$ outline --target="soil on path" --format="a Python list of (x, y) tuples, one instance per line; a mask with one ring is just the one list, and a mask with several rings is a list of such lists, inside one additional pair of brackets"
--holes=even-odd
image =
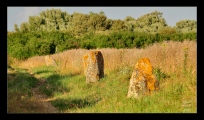
[[(51, 106), (53, 105), (49, 102), (53, 99), (49, 99), (46, 95), (41, 93), (39, 90), (40, 86), (44, 84), (46, 80), (41, 78), (38, 76), (32, 73), (28, 70), (28, 72), (31, 76), (36, 78), (38, 81), (37, 85), (32, 89), (32, 96), (30, 97), (26, 96), (28, 95), (22, 94), (20, 92), (20, 94), (9, 92), (8, 95), (7, 110), (8, 113), (61, 113), (58, 109), (53, 106)], [(7, 72), (7, 80), (13, 80), (14, 78), (15, 77), (10, 74), (15, 74), (15, 70), (13, 69), (8, 69)]]
[(40, 77), (34, 74), (29, 71), (29, 74), (36, 78), (37, 78), (38, 82), (36, 86), (32, 89), (33, 97), (35, 100), (40, 102), (42, 106), (43, 110), (43, 111), (40, 112), (51, 113), (60, 113), (60, 111), (56, 108), (49, 102), (51, 99), (49, 99), (46, 95), (41, 93), (39, 90), (40, 86), (44, 84), (46, 80), (41, 78), (38, 78)]

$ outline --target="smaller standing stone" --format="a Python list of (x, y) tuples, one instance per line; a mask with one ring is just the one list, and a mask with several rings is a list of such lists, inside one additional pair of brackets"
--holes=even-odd
[(145, 94), (150, 93), (154, 90), (157, 90), (159, 87), (159, 83), (155, 76), (153, 75), (152, 70), (152, 66), (149, 59), (147, 58), (142, 58), (138, 60), (137, 64), (136, 64), (134, 69), (130, 80), (130, 84), (127, 97), (131, 97), (136, 98), (140, 97), (140, 96)]
[(57, 67), (57, 65), (55, 61), (50, 55), (46, 55), (45, 58), (46, 67), (47, 66), (53, 66)]
[(101, 52), (99, 51), (90, 51), (90, 52), (83, 56), (84, 68), (84, 73), (86, 76), (86, 83), (95, 82), (97, 82), (100, 78), (104, 77), (104, 60)]

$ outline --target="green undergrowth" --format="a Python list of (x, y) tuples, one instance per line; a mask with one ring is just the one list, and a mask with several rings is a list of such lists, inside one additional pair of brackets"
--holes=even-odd
[(31, 96), (32, 93), (31, 88), (35, 87), (37, 83), (37, 79), (29, 74), (26, 69), (15, 69), (15, 72), (13, 73), (8, 73), (7, 76), (7, 91), (10, 92), (18, 92), (26, 94)]
[(31, 111), (37, 107), (34, 106), (34, 102), (31, 100), (33, 95), (32, 90), (37, 84), (38, 83), (37, 79), (28, 73), (26, 69), (17, 69), (11, 68), (10, 66), (7, 68), (9, 71), (7, 75), (7, 112), (10, 113), (22, 113), (33, 112)]
[(129, 81), (132, 73), (132, 68), (126, 68), (122, 70), (109, 71), (105, 71), (105, 77), (101, 79), (96, 83), (86, 84), (86, 79), (85, 75), (81, 74), (75, 74), (67, 73), (66, 75), (62, 75), (58, 74), (53, 67), (44, 67), (46, 66), (32, 69), (33, 73), (38, 75), (41, 78), (46, 80), (44, 84), (41, 84), (40, 91), (45, 94), (49, 97), (54, 99), (50, 101), (52, 105), (60, 110), (65, 113), (67, 112), (70, 113), (181, 113), (196, 112), (196, 77), (192, 76), (190, 72), (186, 72), (181, 75), (174, 73), (164, 73), (161, 69), (157, 68), (154, 69), (154, 73), (157, 77), (160, 82), (160, 89), (154, 92), (150, 95), (146, 96), (136, 99), (127, 98), (127, 94), (129, 85)]

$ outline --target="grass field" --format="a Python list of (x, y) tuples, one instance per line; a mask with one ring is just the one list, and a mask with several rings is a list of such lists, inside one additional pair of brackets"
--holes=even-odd
[[(91, 84), (86, 84), (86, 78), (83, 72), (83, 56), (90, 50), (79, 49), (75, 49), (52, 55), (51, 55), (56, 61), (59, 67), (46, 67), (44, 60), (44, 56), (37, 56), (30, 58), (25, 61), (18, 61), (12, 58), (8, 57), (8, 86), (7, 84), (8, 92), (8, 102), (7, 107), (9, 113), (18, 112), (46, 112), (45, 108), (39, 107), (40, 101), (33, 99), (32, 91), (42, 79), (44, 82), (39, 85), (40, 94), (45, 94), (47, 102), (48, 102), (62, 113), (196, 113), (197, 111), (197, 43), (193, 41), (176, 42), (168, 41), (170, 42), (156, 43), (144, 49), (112, 49), (108, 48), (104, 49), (97, 49), (102, 52), (104, 59), (104, 69), (105, 77), (99, 80), (99, 82)], [(151, 94), (153, 95), (144, 96), (138, 99), (128, 99), (127, 96), (130, 78), (134, 66), (138, 59), (144, 57), (148, 57), (154, 69), (154, 73), (160, 81), (160, 90)]]

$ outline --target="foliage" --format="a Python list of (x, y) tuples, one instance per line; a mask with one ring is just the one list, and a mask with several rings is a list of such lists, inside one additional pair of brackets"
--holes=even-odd
[(139, 48), (143, 48), (147, 46), (156, 42), (161, 42), (165, 40), (169, 40), (182, 41), (186, 39), (191, 40), (197, 40), (196, 27), (196, 21), (188, 20), (178, 21), (175, 27), (169, 27), (163, 17), (161, 12), (155, 11), (144, 15), (136, 19), (128, 15), (124, 20), (114, 20), (108, 19), (103, 11), (98, 13), (90, 12), (89, 14), (85, 14), (74, 12), (73, 14), (69, 14), (58, 9), (51, 9), (49, 10), (43, 11), (37, 16), (29, 16), (28, 22), (24, 22), (20, 25), (20, 29), (15, 23), (14, 26), (14, 32), (8, 32), (8, 54), (16, 58), (21, 59), (26, 59), (32, 56), (36, 55), (40, 55), (53, 54), (57, 52), (62, 52), (69, 49), (80, 48), (88, 49), (101, 48), (132, 48), (136, 47)]
[(16, 58), (21, 59), (26, 59), (32, 56), (36, 55), (40, 55), (53, 54), (57, 52), (61, 52), (69, 49), (80, 48), (88, 49), (101, 48), (132, 48), (136, 47), (139, 48), (143, 48), (156, 42), (161, 42), (165, 40), (169, 40), (182, 41), (186, 39), (189, 40), (196, 40), (197, 38), (197, 34), (195, 33), (178, 33), (174, 31), (166, 29), (164, 29), (159, 32), (161, 33), (151, 34), (138, 32), (128, 31), (120, 31), (112, 32), (107, 35), (103, 34), (95, 34), (93, 33), (85, 34), (84, 37), (78, 38), (76, 38), (68, 32), (60, 32), (58, 31), (50, 33), (51, 32), (30, 32), (26, 33), (18, 32), (9, 35), (8, 38), (8, 54)]
[(9, 79), (10, 77), (8, 79), (8, 85), (7, 83), (8, 92), (11, 93), (15, 92), (15, 93), (19, 92), (24, 93), (28, 95), (31, 95), (32, 93), (31, 88), (35, 87), (37, 83), (37, 79), (35, 77), (31, 76), (27, 73), (26, 72), (24, 69), (15, 69), (16, 72), (14, 74), (10, 73), (8, 73), (8, 76), (13, 76), (11, 80)]
[(159, 81), (160, 81), (166, 78), (169, 78), (170, 76), (163, 72), (162, 72), (160, 68), (154, 68), (153, 71), (154, 76), (155, 75), (158, 80)]
[[(98, 49), (103, 52), (105, 63), (105, 70), (104, 68), (105, 77), (101, 79), (96, 83), (90, 84), (85, 83), (86, 78), (83, 72), (73, 72), (79, 69), (83, 70), (83, 63), (81, 57), (88, 51), (83, 49), (75, 50), (70, 50), (59, 54), (59, 58), (57, 56), (53, 59), (57, 58), (62, 60), (63, 63), (68, 60), (68, 65), (64, 64), (58, 68), (45, 66), (44, 63), (43, 56), (36, 56), (26, 61), (23, 61), (24, 66), (28, 71), (23, 72), (22, 71), (17, 74), (13, 73), (8, 73), (8, 102), (7, 106), (8, 110), (13, 110), (10, 106), (14, 108), (29, 108), (27, 113), (32, 112), (36, 109), (36, 103), (42, 103), (42, 99), (36, 99), (36, 95), (31, 96), (32, 91), (39, 87), (38, 92), (32, 92), (40, 95), (48, 95), (43, 98), (43, 103), (50, 103), (55, 107), (59, 109), (61, 113), (189, 113), (191, 112), (196, 113), (197, 103), (197, 96), (196, 92), (197, 88), (196, 75), (196, 48), (197, 42), (193, 41), (186, 41), (181, 42), (174, 42), (172, 41), (156, 44), (147, 48), (142, 50), (136, 49)], [(131, 74), (137, 59), (145, 56), (150, 58), (153, 66), (153, 74), (158, 77), (160, 89), (159, 90), (136, 99), (128, 99), (127, 95)], [(39, 112), (46, 113), (50, 107), (42, 105), (41, 104)], [(127, 34), (125, 38), (131, 35), (135, 35), (131, 32), (127, 32), (117, 38), (121, 38)], [(30, 97), (25, 95), (30, 95), (33, 101), (29, 101), (28, 105), (25, 100)], [(83, 39), (87, 39), (92, 37), (92, 32)], [(18, 67), (22, 67), (22, 63), (15, 68), (15, 71), (19, 71)], [(37, 62), (43, 62), (41, 66), (36, 65)], [(27, 73), (29, 71), (32, 73), (32, 76)], [(42, 107), (46, 109), (46, 111), (42, 111)], [(37, 83), (34, 77), (38, 78)], [(61, 74), (62, 70), (66, 73)], [(69, 67), (71, 68), (65, 70), (65, 68)], [(16, 94), (19, 92), (24, 94)], [(16, 112), (20, 112), (20, 110), (16, 110)], [(120, 33), (115, 33), (116, 36)], [(129, 37), (129, 39), (135, 39), (133, 38)], [(29, 65), (30, 63), (35, 65)]]
[(194, 20), (179, 20), (181, 21), (177, 22), (175, 27), (178, 32), (186, 33), (191, 32), (197, 32), (197, 22)]
[(162, 28), (167, 26), (166, 22), (164, 18), (162, 18), (162, 15), (163, 13), (156, 11), (154, 11), (154, 12), (146, 14), (140, 17), (136, 20), (135, 21), (136, 25), (135, 23), (134, 31), (145, 32), (150, 33), (154, 33), (161, 29), (162, 29)]

